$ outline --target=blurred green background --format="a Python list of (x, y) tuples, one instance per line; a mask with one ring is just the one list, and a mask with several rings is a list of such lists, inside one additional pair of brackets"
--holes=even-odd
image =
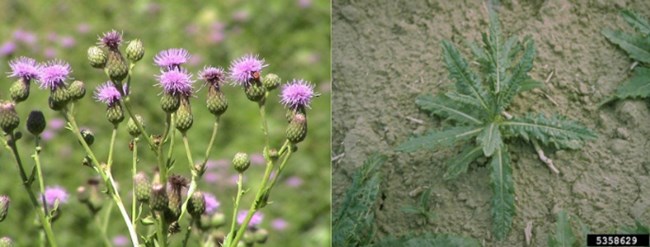
[[(330, 32), (330, 2), (325, 0), (243, 1), (111, 1), (107, 0), (95, 1), (3, 0), (0, 5), (3, 12), (0, 19), (0, 73), (9, 72), (8, 61), (19, 56), (28, 56), (43, 62), (57, 57), (72, 64), (74, 78), (86, 82), (89, 92), (76, 106), (78, 122), (81, 127), (94, 131), (96, 139), (93, 149), (102, 161), (107, 158), (111, 126), (105, 119), (105, 106), (92, 100), (92, 90), (107, 79), (103, 73), (89, 66), (86, 59), (86, 49), (97, 42), (97, 36), (112, 29), (123, 31), (125, 40), (142, 39), (147, 53), (134, 69), (131, 92), (136, 112), (144, 116), (148, 130), (152, 133), (162, 132), (164, 117), (159, 107), (159, 88), (154, 86), (158, 68), (153, 65), (153, 56), (162, 49), (185, 48), (194, 56), (186, 67), (195, 74), (205, 65), (221, 66), (227, 69), (231, 61), (248, 53), (259, 54), (269, 65), (263, 73), (277, 73), (284, 81), (300, 78), (313, 82), (321, 96), (314, 100), (308, 113), (310, 129), (306, 139), (292, 158), (279, 186), (271, 194), (272, 204), (263, 209), (264, 219), (261, 226), (271, 232), (266, 246), (330, 246), (330, 241)], [(61, 127), (62, 116), (47, 107), (47, 93), (33, 84), (30, 99), (17, 105), (24, 137), (18, 143), (27, 170), (32, 168), (33, 139), (25, 129), (24, 122), (30, 110), (38, 109), (44, 112), (48, 121), (41, 157), (46, 186), (62, 185), (70, 194), (69, 202), (62, 206), (62, 215), (53, 225), (60, 246), (101, 246), (102, 242), (85, 206), (77, 201), (74, 191), (89, 178), (96, 175), (90, 168), (82, 166), (83, 151), (70, 132)], [(247, 100), (241, 89), (228, 86), (224, 89), (231, 106), (222, 118), (218, 136), (210, 158), (217, 167), (207, 172), (198, 189), (215, 194), (221, 204), (220, 211), (230, 215), (235, 189), (232, 179), (234, 172), (227, 164), (237, 151), (247, 152), (253, 156), (253, 166), (247, 171), (245, 186), (254, 190), (242, 199), (247, 209), (264, 169), (259, 163), (263, 142), (257, 105)], [(8, 194), (12, 200), (8, 218), (0, 224), (0, 236), (9, 236), (17, 242), (17, 246), (37, 246), (39, 234), (34, 224), (36, 215), (20, 182), (17, 168), (9, 152), (3, 148), (0, 152), (0, 194)], [(206, 90), (200, 90), (192, 102), (195, 123), (188, 131), (195, 162), (202, 160), (214, 119), (204, 105)], [(128, 149), (129, 136), (123, 126), (117, 137), (115, 161), (113, 172), (119, 183), (122, 197), (128, 209), (131, 203), (131, 153)], [(286, 124), (283, 107), (279, 104), (276, 89), (267, 101), (270, 135), (273, 144), (278, 147), (282, 144)], [(123, 246), (127, 232), (118, 212), (114, 208), (107, 235), (118, 246)], [(189, 175), (180, 137), (176, 135), (176, 165), (172, 173)], [(141, 141), (139, 170), (151, 173), (156, 165), (154, 157)], [(12, 79), (6, 78), (1, 84), (0, 98), (7, 99)], [(172, 237), (172, 246), (180, 245), (181, 233)], [(197, 81), (195, 88), (200, 88), (201, 82)]]

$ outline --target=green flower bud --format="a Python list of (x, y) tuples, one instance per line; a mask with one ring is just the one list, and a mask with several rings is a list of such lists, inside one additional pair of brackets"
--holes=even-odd
[(0, 222), (4, 221), (8, 213), (8, 212), (10, 201), (9, 197), (4, 195), (0, 195)]
[[(140, 129), (138, 128), (136, 124), (133, 120), (133, 118), (130, 118), (127, 124), (127, 129), (129, 134), (133, 137), (138, 137), (141, 133)], [(135, 117), (139, 124), (144, 128), (144, 124), (143, 119), (140, 115), (135, 115)]]
[(138, 172), (134, 178), (135, 193), (137, 201), (143, 202), (148, 202), (150, 198), (151, 190), (151, 185), (148, 178), (145, 173), (141, 172)]
[(244, 233), (242, 240), (246, 245), (251, 245), (255, 243), (254, 233), (248, 230)]
[(205, 211), (206, 204), (204, 196), (202, 192), (198, 191), (197, 191), (192, 194), (192, 195), (188, 203), (187, 208), (188, 213), (194, 217), (198, 219)]
[(175, 124), (177, 129), (181, 132), (185, 132), (192, 127), (193, 123), (193, 116), (191, 111), (191, 107), (189, 101), (190, 100), (186, 98), (182, 98), (181, 104), (176, 113), (176, 120)]
[(152, 186), (149, 204), (153, 210), (160, 211), (167, 209), (169, 201), (169, 199), (165, 188), (164, 185), (159, 184), (155, 184)]
[(266, 229), (260, 229), (262, 228), (258, 229), (253, 233), (253, 237), (255, 241), (256, 242), (262, 244), (266, 242), (268, 238), (269, 233), (268, 232)]
[(180, 105), (180, 97), (177, 95), (167, 94), (165, 92), (161, 98), (160, 104), (161, 102), (161, 107), (165, 112), (169, 113), (173, 113), (177, 111)]
[(94, 136), (93, 132), (87, 129), (83, 129), (82, 131), (81, 129), (81, 134), (84, 140), (88, 146), (91, 146), (94, 142)]
[(107, 62), (107, 57), (105, 52), (100, 48), (96, 46), (92, 46), (88, 49), (87, 53), (87, 57), (89, 61), (91, 66), (95, 68), (104, 68), (104, 67)]
[(245, 93), (248, 99), (255, 102), (259, 102), (264, 99), (265, 93), (266, 93), (266, 89), (260, 84), (262, 83), (256, 83), (254, 82), (249, 85), (245, 87)]
[(16, 103), (22, 102), (28, 98), (30, 92), (30, 88), (29, 81), (26, 81), (22, 79), (18, 79), (20, 80), (15, 81), (10, 88), (10, 96), (12, 100)]
[(168, 204), (168, 213), (170, 213), (170, 219), (177, 219), (181, 212), (181, 207), (183, 202), (181, 194), (183, 188), (188, 186), (189, 182), (188, 179), (182, 176), (177, 175), (170, 176), (168, 181), (170, 185), (171, 191), (168, 192), (168, 199), (169, 197)]
[(305, 109), (302, 107), (301, 107), (297, 109), (291, 109), (287, 110), (286, 114), (285, 115), (287, 122), (288, 123), (292, 122), (291, 121), (297, 113), (300, 113), (304, 115), (305, 116), (307, 116)]
[(81, 81), (77, 80), (73, 82), (72, 82), (68, 88), (69, 95), (71, 99), (76, 101), (81, 99), (85, 96), (86, 92), (85, 84)]
[(28, 131), (32, 134), (36, 136), (40, 135), (42, 133), (46, 126), (46, 121), (44, 115), (41, 111), (34, 110), (29, 113), (26, 124), (27, 126)]
[(108, 53), (108, 58), (107, 62), (106, 67), (108, 71), (109, 78), (114, 82), (120, 82), (126, 78), (128, 74), (129, 70), (128, 66), (126, 62), (121, 53), (117, 49), (113, 50), (111, 49)]
[(217, 228), (218, 228), (225, 225), (226, 222), (226, 218), (224, 214), (220, 212), (216, 212), (218, 213), (214, 213), (210, 218), (210, 227)]
[(207, 99), (206, 101), (207, 107), (210, 112), (217, 117), (221, 115), (227, 110), (228, 106), (228, 102), (224, 94), (214, 86), (209, 86)]
[(286, 136), (289, 141), (293, 144), (296, 144), (304, 140), (306, 136), (307, 132), (307, 121), (305, 115), (298, 113), (299, 114), (295, 114), (292, 120), (289, 124), (286, 131)]
[(126, 48), (126, 55), (129, 60), (134, 63), (142, 59), (143, 56), (145, 52), (142, 42), (138, 39), (137, 39), (130, 41), (127, 47)]
[(120, 123), (124, 120), (124, 116), (123, 111), (120, 104), (109, 105), (106, 111), (106, 117), (108, 121), (115, 125), (119, 124)]
[(0, 247), (14, 247), (14, 243), (12, 239), (8, 237), (3, 237), (1, 238), (0, 239)]
[(281, 80), (279, 76), (271, 73), (264, 76), (262, 80), (262, 85), (269, 91), (270, 91), (277, 88), (280, 84)]
[(6, 133), (10, 133), (19, 125), (20, 121), (19, 117), (15, 110), (15, 106), (14, 103), (9, 102), (5, 102), (0, 104), (0, 128)]
[(63, 87), (59, 87), (52, 91), (51, 92), (49, 98), (49, 104), (50, 108), (56, 111), (63, 109), (69, 101), (70, 100), (70, 96), (68, 91), (67, 88)]
[(248, 155), (245, 153), (239, 152), (237, 153), (236, 153), (232, 161), (232, 163), (235, 169), (236, 170), (240, 173), (242, 173), (246, 171), (250, 165), (250, 159)]

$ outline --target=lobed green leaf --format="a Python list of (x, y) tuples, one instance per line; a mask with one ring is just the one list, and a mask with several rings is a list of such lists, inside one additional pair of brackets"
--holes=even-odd
[(529, 114), (523, 117), (518, 117), (502, 122), (501, 125), (504, 129), (528, 141), (533, 138), (541, 142), (545, 145), (554, 145), (555, 148), (561, 149), (565, 148), (574, 149), (581, 147), (586, 140), (591, 140), (597, 137), (595, 133), (578, 122), (566, 119), (561, 116), (553, 116), (548, 118), (541, 114), (535, 115)]
[(475, 160), (482, 155), (482, 146), (467, 146), (464, 150), (459, 153), (456, 157), (452, 158), (443, 177), (446, 180), (455, 179), (460, 175), (466, 172), (470, 163)]
[(494, 151), (502, 147), (503, 143), (500, 132), (498, 123), (492, 123), (483, 129), (483, 130), (477, 137), (477, 142), (481, 144), (483, 153), (486, 157), (491, 157)]
[(636, 67), (633, 72), (633, 75), (619, 87), (616, 91), (615, 96), (620, 99), (633, 98), (650, 97), (650, 68), (642, 67)]
[(455, 81), (456, 89), (460, 94), (470, 95), (478, 100), (482, 108), (489, 110), (488, 94), (481, 82), (480, 78), (470, 69), (466, 60), (462, 57), (457, 49), (448, 41), (444, 40), (442, 41), (443, 53), (443, 57), (449, 73), (449, 78)]
[(648, 35), (650, 34), (650, 25), (646, 19), (629, 10), (622, 10), (620, 14), (629, 25), (635, 28), (635, 29), (643, 34)]
[(423, 235), (417, 236), (410, 236), (395, 238), (397, 237), (392, 237), (386, 238), (379, 242), (375, 244), (366, 247), (393, 247), (397, 246), (402, 247), (414, 247), (433, 246), (456, 247), (477, 247), (481, 246), (479, 242), (475, 239), (471, 238), (441, 234), (432, 234), (428, 233)]
[(619, 46), (619, 47), (627, 52), (629, 57), (633, 59), (647, 64), (650, 63), (650, 44), (649, 40), (639, 35), (635, 36), (624, 33), (620, 31), (604, 30), (601, 33), (611, 42)]
[(423, 110), (431, 112), (432, 114), (451, 119), (464, 123), (473, 124), (482, 124), (482, 122), (479, 118), (478, 114), (470, 108), (464, 107), (466, 105), (455, 103), (457, 102), (461, 102), (460, 100), (465, 100), (470, 101), (471, 97), (467, 96), (462, 99), (463, 95), (453, 95), (458, 101), (454, 101), (444, 95), (433, 96), (431, 95), (421, 95), (416, 98), (416, 104)]
[(484, 127), (466, 126), (461, 127), (455, 127), (440, 131), (434, 131), (422, 136), (412, 138), (401, 144), (396, 149), (397, 151), (410, 152), (425, 148), (434, 149), (439, 146), (448, 146), (453, 144), (458, 141), (470, 139), (478, 134)]
[(577, 241), (572, 230), (567, 213), (564, 211), (560, 211), (558, 214), (557, 219), (555, 235), (553, 236), (549, 236), (548, 245), (551, 247), (572, 247), (576, 245)]
[(497, 240), (502, 240), (506, 238), (511, 228), (513, 218), (515, 214), (514, 193), (514, 185), (512, 177), (512, 170), (510, 164), (510, 159), (507, 151), (502, 148), (498, 148), (491, 159), (491, 168), (490, 183), (494, 193), (491, 203), (491, 211), (493, 222), (493, 231)]

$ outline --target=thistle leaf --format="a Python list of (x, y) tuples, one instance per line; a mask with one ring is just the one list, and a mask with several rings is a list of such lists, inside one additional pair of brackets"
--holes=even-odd
[(484, 127), (466, 126), (461, 127), (455, 127), (440, 131), (434, 131), (429, 133), (422, 136), (412, 138), (405, 142), (399, 145), (396, 149), (398, 151), (411, 152), (416, 151), (423, 148), (434, 149), (439, 146), (448, 146), (458, 141), (469, 139), (477, 135)]
[(492, 198), (492, 208), (493, 228), (494, 234), (497, 240), (501, 240), (507, 237), (510, 230), (513, 218), (515, 214), (514, 195), (514, 186), (512, 176), (512, 171), (510, 165), (510, 159), (507, 151), (502, 148), (498, 148), (491, 159), (491, 170), (490, 181), (494, 194)]
[(381, 180), (381, 176), (379, 172), (380, 167), (387, 160), (386, 156), (374, 154), (365, 161), (362, 167), (357, 170), (354, 175), (352, 184), (345, 193), (343, 201), (334, 214), (333, 221), (333, 246), (361, 246), (369, 244), (374, 236), (374, 213), (373, 209), (380, 191), (379, 187)]
[(615, 96), (620, 99), (630, 98), (649, 97), (650, 95), (650, 68), (642, 67), (636, 67), (633, 72), (633, 75), (617, 89)]
[(545, 85), (543, 83), (533, 79), (528, 79), (524, 80), (519, 83), (520, 89), (519, 87), (519, 92), (523, 92), (531, 90), (537, 88), (543, 88)]
[(640, 16), (635, 13), (628, 10), (622, 10), (620, 14), (629, 25), (633, 27), (638, 31), (646, 35), (650, 34), (650, 25), (646, 19)]
[(565, 211), (559, 211), (557, 218), (557, 223), (555, 234), (554, 236), (549, 236), (549, 240), (548, 243), (550, 247), (572, 247), (578, 243), (574, 235), (570, 225), (568, 216)]
[(619, 233), (628, 234), (650, 234), (650, 227), (642, 224), (640, 220), (635, 220), (635, 226), (630, 226), (621, 228), (619, 231)]
[(477, 138), (477, 142), (481, 144), (484, 155), (487, 157), (491, 157), (495, 150), (499, 149), (503, 144), (499, 127), (497, 123), (491, 123), (479, 134)]
[(646, 39), (640, 35), (634, 36), (621, 32), (622, 31), (603, 30), (601, 33), (611, 42), (619, 46), (619, 47), (627, 52), (629, 57), (635, 60), (645, 63), (650, 63), (650, 42)]
[(461, 56), (459, 52), (449, 41), (443, 40), (442, 43), (444, 60), (447, 66), (449, 73), (449, 79), (456, 81), (456, 91), (462, 94), (470, 95), (478, 100), (482, 108), (488, 111), (488, 99), (487, 101), (488, 94), (481, 82), (480, 78), (472, 71), (470, 69), (465, 59)]
[(577, 122), (566, 119), (561, 116), (553, 116), (547, 119), (543, 114), (533, 115), (530, 114), (523, 117), (516, 118), (500, 123), (505, 129), (520, 137), (528, 141), (533, 138), (541, 142), (545, 145), (554, 145), (554, 147), (560, 149), (565, 148), (576, 149), (582, 146), (584, 141), (594, 139), (598, 136), (589, 129)]
[(475, 146), (467, 146), (463, 151), (451, 160), (443, 177), (446, 180), (455, 179), (461, 174), (466, 172), (470, 163), (475, 160), (482, 155), (482, 146), (473, 147)]
[[(416, 103), (420, 108), (433, 114), (455, 120), (463, 123), (474, 124), (482, 124), (482, 123), (476, 113), (469, 110), (465, 107), (456, 103), (446, 96), (444, 95), (433, 96), (431, 95), (421, 95), (416, 98)], [(461, 98), (463, 96), (457, 95)], [(470, 98), (472, 97), (466, 96)]]
[(434, 246), (457, 247), (477, 247), (481, 246), (479, 242), (475, 239), (471, 238), (441, 234), (432, 234), (428, 233), (423, 235), (417, 236), (393, 237), (386, 238), (379, 242), (375, 244), (365, 247), (393, 247), (397, 246), (404, 247), (411, 247)]

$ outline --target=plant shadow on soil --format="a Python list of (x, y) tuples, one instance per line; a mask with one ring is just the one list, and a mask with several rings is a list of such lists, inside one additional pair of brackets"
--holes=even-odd
[[(479, 1), (387, 1), (379, 3), (334, 0), (333, 5), (333, 151), (333, 211), (337, 210), (342, 194), (351, 181), (351, 173), (374, 151), (384, 152), (392, 157), (383, 168), (386, 177), (382, 186), (385, 199), (376, 206), (378, 236), (428, 232), (449, 233), (477, 238), (486, 246), (525, 246), (524, 230), (529, 221), (533, 224), (531, 246), (545, 246), (548, 236), (555, 228), (555, 214), (562, 209), (575, 215), (595, 233), (613, 233), (617, 227), (634, 224), (635, 219), (646, 224), (650, 223), (650, 146), (650, 102), (646, 100), (622, 100), (598, 109), (597, 104), (613, 93), (616, 87), (629, 76), (632, 62), (623, 51), (608, 42), (599, 32), (604, 28), (632, 31), (618, 15), (620, 9), (625, 8), (637, 11), (642, 16), (650, 17), (650, 1), (596, 1), (578, 0), (502, 2), (498, 8), (504, 34), (532, 35), (538, 52), (531, 75), (536, 80), (545, 82), (545, 89), (519, 94), (509, 112), (519, 116), (527, 111), (562, 114), (585, 124), (598, 133), (599, 138), (586, 144), (581, 150), (567, 151), (544, 149), (562, 173), (555, 175), (538, 159), (531, 145), (524, 143), (511, 143), (517, 212), (508, 238), (498, 243), (491, 234), (489, 166), (473, 163), (467, 172), (456, 180), (446, 181), (442, 179), (447, 159), (460, 150), (453, 148), (411, 153), (395, 153), (391, 149), (410, 137), (447, 124), (431, 118), (414, 105), (414, 98), (423, 93), (437, 93), (452, 85), (442, 61), (440, 42), (446, 38), (457, 44), (464, 56), (471, 61), (465, 41), (476, 41), (487, 28), (487, 3)], [(432, 187), (431, 206), (437, 217), (431, 222), (422, 222), (403, 212), (401, 206), (418, 201), (417, 191)]]

